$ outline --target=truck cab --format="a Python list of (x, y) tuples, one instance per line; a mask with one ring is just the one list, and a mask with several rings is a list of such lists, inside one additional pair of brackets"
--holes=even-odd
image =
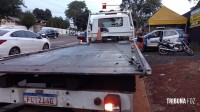
[[(91, 23), (89, 23), (90, 28), (88, 30), (89, 35), (88, 36), (92, 41), (99, 40), (103, 41), (104, 42), (107, 40), (118, 40), (123, 37), (127, 37), (127, 38), (131, 35), (133, 35), (134, 29), (133, 29), (134, 27), (132, 21), (131, 21), (132, 19), (130, 15), (130, 12), (110, 11), (112, 12), (104, 12), (93, 14), (89, 15), (91, 16), (93, 15), (93, 18)], [(99, 34), (102, 37), (99, 39)]]

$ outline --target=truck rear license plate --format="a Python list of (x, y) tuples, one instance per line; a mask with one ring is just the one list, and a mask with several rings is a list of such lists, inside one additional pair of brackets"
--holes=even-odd
[(113, 40), (109, 38), (108, 38), (107, 40)]
[(52, 105), (57, 105), (57, 96), (54, 94), (44, 94), (30, 93), (24, 93), (24, 103), (29, 104), (43, 105), (54, 106)]

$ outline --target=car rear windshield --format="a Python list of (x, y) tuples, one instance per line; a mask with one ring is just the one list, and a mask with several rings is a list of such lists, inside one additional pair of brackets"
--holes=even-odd
[(178, 33), (181, 34), (186, 34), (185, 31), (181, 30), (177, 30)]
[(99, 19), (99, 20), (98, 23), (99, 21), (98, 26), (101, 27), (119, 27), (123, 26), (123, 18), (121, 17), (117, 17), (113, 18), (107, 18)]
[(5, 30), (0, 30), (0, 36), (2, 36), (8, 32), (10, 32)]

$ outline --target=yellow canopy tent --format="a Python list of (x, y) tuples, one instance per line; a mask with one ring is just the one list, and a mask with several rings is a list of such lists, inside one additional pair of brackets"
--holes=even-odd
[(187, 18), (182, 16), (175, 12), (164, 6), (162, 6), (148, 21), (149, 26), (152, 25), (166, 25), (181, 24), (187, 24)]

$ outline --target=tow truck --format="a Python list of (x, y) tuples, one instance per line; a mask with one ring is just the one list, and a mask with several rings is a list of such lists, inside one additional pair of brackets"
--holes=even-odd
[[(127, 11), (119, 11), (117, 12), (103, 12), (91, 14), (89, 16), (87, 31), (87, 42), (74, 45), (70, 45), (63, 47), (44, 51), (37, 53), (26, 54), (9, 57), (6, 57), (0, 61), (0, 104), (1, 102), (0, 112), (16, 112), (21, 109), (24, 105), (60, 108), (69, 109), (76, 112), (82, 110), (92, 112), (90, 111), (101, 112), (133, 112), (133, 92), (135, 92), (135, 79), (136, 75), (140, 75), (142, 77), (151, 75), (152, 71), (150, 66), (134, 42), (124, 38), (134, 37), (134, 27), (131, 16), (131, 12)], [(92, 21), (90, 20), (94, 14), (95, 16)]]

